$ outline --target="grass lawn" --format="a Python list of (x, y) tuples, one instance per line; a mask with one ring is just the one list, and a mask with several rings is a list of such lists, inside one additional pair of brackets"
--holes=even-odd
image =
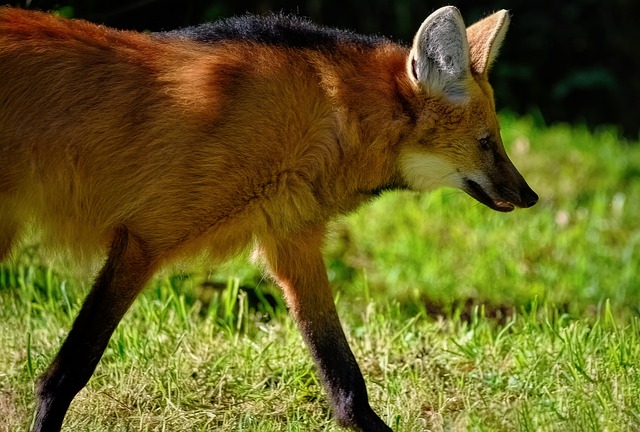
[[(460, 192), (445, 190), (430, 194), (390, 193), (352, 215), (335, 222), (326, 249), (326, 259), (342, 321), (367, 382), (373, 408), (397, 431), (640, 431), (640, 142), (620, 142), (612, 129), (591, 133), (582, 127), (545, 126), (535, 119), (502, 115), (503, 137), (512, 159), (542, 199), (534, 208), (506, 214), (494, 213)], [(117, 329), (92, 379), (71, 405), (63, 431), (337, 431), (310, 357), (276, 290), (242, 256), (215, 269), (198, 261), (165, 272), (153, 280)], [(0, 432), (28, 430), (34, 405), (34, 382), (50, 362), (67, 333), (90, 284), (63, 264), (48, 266), (36, 246), (18, 253), (13, 263), (0, 266)]]

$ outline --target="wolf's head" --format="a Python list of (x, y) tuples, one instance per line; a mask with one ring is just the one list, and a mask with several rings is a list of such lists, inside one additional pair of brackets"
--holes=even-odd
[(488, 73), (498, 53), (508, 27), (509, 15), (505, 10), (494, 13), (466, 29), (459, 11), (455, 7), (449, 6), (437, 10), (424, 21), (415, 37), (406, 67), (419, 108), (416, 126), (400, 153), (400, 172), (407, 185), (414, 190), (427, 190), (445, 186), (461, 189), (480, 202), (495, 210), (510, 211), (516, 207), (531, 207), (539, 200), (509, 159), (502, 144), (492, 89), (488, 81)]

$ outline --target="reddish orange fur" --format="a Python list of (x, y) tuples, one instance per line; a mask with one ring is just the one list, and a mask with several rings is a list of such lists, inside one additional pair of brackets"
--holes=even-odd
[[(250, 235), (294, 230), (301, 225), (320, 222), (337, 213), (351, 210), (363, 200), (361, 192), (393, 179), (392, 159), (404, 119), (400, 117), (380, 134), (380, 124), (388, 123), (389, 112), (397, 110), (393, 96), (398, 85), (396, 73), (404, 67), (406, 51), (389, 45), (373, 59), (354, 50), (346, 54), (341, 65), (311, 51), (303, 57), (285, 50), (235, 43), (205, 48), (193, 43), (178, 41), (167, 44), (137, 33), (117, 31), (84, 22), (65, 20), (45, 14), (6, 9), (0, 13), (0, 72), (14, 87), (0, 86), (0, 96), (11, 92), (11, 112), (4, 110), (0, 118), (2, 147), (15, 150), (3, 153), (6, 170), (1, 183), (5, 202), (19, 201), (49, 227), (44, 231), (74, 251), (91, 252), (96, 245), (108, 246), (113, 228), (124, 223), (134, 232), (144, 233), (151, 249), (159, 252), (165, 260), (192, 242), (212, 244), (224, 256), (246, 243)], [(290, 70), (299, 71), (297, 76), (318, 75), (322, 80), (322, 88), (309, 79), (291, 79)], [(363, 107), (356, 112), (335, 113), (335, 104)], [(354, 171), (339, 161), (348, 160), (362, 168)], [(352, 78), (346, 87), (344, 77), (363, 75), (362, 82)], [(343, 145), (339, 150), (329, 144), (338, 138)], [(89, 88), (102, 90), (102, 94), (87, 93)], [(372, 100), (362, 100), (362, 89)], [(82, 124), (75, 123), (78, 115), (84, 116)]]

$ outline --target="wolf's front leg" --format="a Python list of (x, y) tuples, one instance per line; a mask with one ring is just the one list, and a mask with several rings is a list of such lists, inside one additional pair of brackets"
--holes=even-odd
[(367, 432), (392, 431), (370, 407), (364, 380), (341, 327), (333, 299), (321, 253), (321, 248), (324, 232), (324, 228), (308, 231), (292, 238), (267, 240), (261, 243), (260, 252), (265, 259), (273, 276), (282, 288), (291, 311), (311, 352), (329, 396), (337, 421), (343, 426)]

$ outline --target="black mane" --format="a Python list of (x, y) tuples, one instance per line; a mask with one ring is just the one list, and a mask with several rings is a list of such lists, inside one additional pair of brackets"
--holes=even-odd
[(293, 15), (277, 14), (271, 14), (263, 16), (247, 14), (243, 16), (229, 18), (218, 21), (158, 34), (160, 36), (179, 36), (205, 43), (213, 43), (227, 40), (251, 42), (294, 48), (329, 49), (341, 43), (353, 44), (364, 47), (374, 47), (386, 42), (385, 38), (377, 36), (364, 36), (350, 31), (320, 26), (305, 18)]

